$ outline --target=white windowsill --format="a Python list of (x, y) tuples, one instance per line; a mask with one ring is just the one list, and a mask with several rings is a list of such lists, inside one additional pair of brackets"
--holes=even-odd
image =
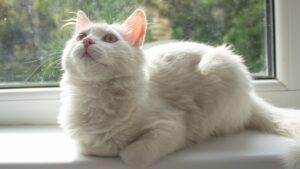
[[(57, 127), (0, 127), (0, 168), (11, 169), (40, 169), (44, 168), (51, 169), (100, 169), (127, 169), (132, 168), (127, 166), (118, 158), (109, 158), (87, 157), (78, 154), (72, 141)], [(284, 137), (268, 134), (264, 134), (254, 131), (246, 131), (241, 133), (230, 136), (222, 137), (214, 139), (200, 145), (196, 145), (190, 148), (180, 151), (169, 156), (150, 168), (161, 169), (180, 169), (184, 168), (193, 169), (199, 168), (220, 169), (240, 169), (241, 167), (244, 169), (281, 169), (280, 159), (283, 154), (287, 152), (289, 146), (293, 140)]]

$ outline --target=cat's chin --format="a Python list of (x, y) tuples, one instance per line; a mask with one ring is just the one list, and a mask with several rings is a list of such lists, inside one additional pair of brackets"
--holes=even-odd
[(79, 82), (87, 82), (87, 83), (91, 82), (93, 83), (98, 82), (102, 82), (107, 81), (107, 78), (104, 76), (102, 76), (98, 75), (98, 76), (94, 74), (90, 75), (86, 74), (76, 74), (70, 73), (69, 78)]
[(107, 64), (102, 63), (98, 61), (98, 62), (93, 61), (92, 59), (88, 58), (84, 57), (86, 58), (81, 58), (77, 60), (72, 60), (74, 61), (68, 64), (67, 65), (67, 70), (72, 79), (87, 81), (102, 81), (106, 79), (110, 74), (111, 70), (107, 68), (111, 67)]

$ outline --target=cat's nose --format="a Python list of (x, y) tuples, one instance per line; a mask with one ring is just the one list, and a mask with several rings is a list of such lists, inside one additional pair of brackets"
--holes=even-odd
[(92, 39), (88, 38), (84, 38), (86, 39), (83, 39), (83, 43), (85, 48), (88, 48), (91, 44), (95, 44), (95, 43)]

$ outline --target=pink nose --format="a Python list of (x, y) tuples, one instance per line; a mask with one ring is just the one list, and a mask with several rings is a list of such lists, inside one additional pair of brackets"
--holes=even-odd
[(96, 44), (95, 43), (92, 39), (88, 38), (85, 38), (83, 41), (83, 43), (86, 49), (87, 48), (92, 44)]

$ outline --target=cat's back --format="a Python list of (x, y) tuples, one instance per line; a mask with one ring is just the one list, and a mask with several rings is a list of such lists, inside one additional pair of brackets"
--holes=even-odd
[(229, 81), (231, 86), (239, 85), (243, 85), (246, 89), (250, 87), (247, 85), (250, 78), (249, 73), (243, 62), (243, 59), (232, 51), (230, 47), (224, 46), (213, 47), (202, 43), (190, 42), (173, 42), (155, 46), (145, 51), (147, 70), (149, 74), (150, 81), (169, 86), (172, 84), (181, 88), (185, 85), (189, 84), (192, 85), (206, 83), (214, 89), (214, 83), (217, 82), (227, 84)]
[(228, 97), (239, 97), (246, 96), (251, 87), (249, 74), (245, 66), (241, 57), (233, 53), (229, 47), (223, 46), (214, 47), (204, 44), (193, 42), (175, 42), (156, 46), (146, 50), (146, 58), (149, 74), (150, 88), (154, 90), (158, 95), (167, 100), (167, 102), (174, 106), (178, 106), (183, 109), (190, 109), (191, 107), (205, 109), (209, 109), (212, 107), (210, 101), (214, 101), (215, 108), (218, 101), (225, 102)]
[(213, 49), (214, 48), (210, 46), (205, 44), (193, 42), (169, 42), (171, 43), (167, 43), (159, 45), (154, 46), (150, 48), (145, 51), (146, 55), (146, 59), (148, 63), (149, 63), (157, 68), (159, 67), (170, 68), (179, 64), (182, 66), (185, 66), (182, 64), (197, 64), (200, 60), (202, 55), (206, 53), (208, 51)]
[(185, 87), (181, 85), (187, 85), (186, 81), (187, 82), (191, 82), (198, 65), (200, 62), (204, 54), (213, 49), (213, 47), (204, 44), (193, 42), (172, 42), (164, 44), (155, 46), (145, 51), (146, 57), (146, 61), (148, 73), (149, 73), (150, 81), (155, 82), (156, 84), (169, 86), (170, 85), (177, 86), (181, 88)]

